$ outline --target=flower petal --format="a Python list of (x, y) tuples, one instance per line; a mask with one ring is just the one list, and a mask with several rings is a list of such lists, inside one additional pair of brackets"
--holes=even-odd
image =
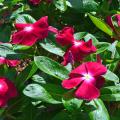
[(4, 57), (0, 57), (0, 64), (6, 64), (6, 59)]
[(120, 14), (118, 14), (116, 15), (118, 26), (120, 26)]
[(7, 93), (8, 89), (8, 85), (6, 83), (4, 78), (0, 78), (0, 96), (3, 96)]
[(80, 86), (75, 92), (75, 96), (79, 99), (90, 100), (92, 100), (99, 97), (100, 96), (100, 92), (99, 91), (93, 84), (85, 82), (83, 82)]
[(37, 40), (38, 38), (34, 35), (31, 33), (25, 32), (27, 31), (22, 30), (22, 31), (14, 33), (12, 36), (12, 43), (15, 44), (20, 44), (28, 46), (32, 46)]
[(74, 40), (74, 35), (73, 37), (74, 31), (75, 30), (71, 27), (65, 27), (63, 30), (59, 31), (57, 35), (56, 36), (56, 40), (59, 44), (63, 46), (72, 45), (72, 44)]
[(33, 32), (32, 34), (37, 37), (39, 37), (37, 38), (41, 40), (47, 37), (48, 35), (48, 28), (42, 28), (36, 27)]
[(62, 81), (62, 86), (67, 89), (70, 89), (75, 87), (79, 85), (83, 80), (79, 77), (78, 78), (76, 77), (77, 78), (67, 79)]
[(74, 64), (74, 62), (72, 54), (70, 50), (68, 50), (64, 55), (63, 57), (64, 61), (63, 60), (62, 65), (66, 66), (68, 63)]
[(8, 99), (7, 96), (3, 96), (5, 97), (0, 97), (0, 107), (5, 107), (7, 103)]
[(18, 66), (17, 65), (21, 62), (19, 60), (7, 60), (7, 64), (12, 67)]
[(88, 72), (89, 73), (93, 75), (91, 76), (99, 76), (105, 74), (107, 72), (107, 68), (103, 65), (101, 63), (95, 62), (87, 62), (86, 65)]
[(101, 76), (100, 76), (96, 78), (96, 86), (98, 89), (102, 88), (105, 82), (105, 79)]
[(40, 0), (29, 0), (29, 2), (33, 5), (37, 5), (42, 1)]
[(111, 16), (107, 16), (106, 20), (108, 25), (114, 30), (114, 26), (113, 25)]
[(69, 76), (72, 77), (76, 75), (84, 76), (82, 75), (86, 73), (87, 73), (86, 63), (84, 63), (82, 64), (73, 70), (71, 72)]
[(6, 82), (8, 86), (8, 91), (7, 96), (9, 99), (17, 96), (18, 95), (17, 90), (13, 82), (7, 79), (5, 79)]
[(48, 16), (43, 16), (45, 17), (42, 17), (32, 25), (35, 27), (40, 27), (41, 29), (44, 28), (48, 28), (49, 27), (48, 22)]
[(21, 23), (17, 23), (16, 22), (15, 27), (18, 31), (22, 30), (26, 27), (28, 27), (32, 25), (33, 24), (25, 24)]
[(48, 29), (50, 32), (58, 34), (56, 33), (58, 33), (58, 29), (54, 27), (50, 26), (49, 25)]

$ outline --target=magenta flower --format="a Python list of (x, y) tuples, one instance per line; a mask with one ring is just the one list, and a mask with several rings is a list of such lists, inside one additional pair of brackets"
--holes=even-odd
[(29, 0), (29, 2), (33, 5), (37, 5), (42, 1), (40, 0)]
[(63, 65), (67, 65), (68, 63), (72, 63), (73, 65), (74, 61), (80, 61), (84, 59), (84, 58), (92, 53), (96, 52), (96, 47), (92, 44), (92, 40), (91, 39), (87, 42), (82, 41), (84, 40), (74, 40), (73, 44), (64, 55), (64, 61), (62, 63)]
[(120, 14), (116, 14), (112, 16), (108, 16), (106, 20), (108, 24), (112, 29), (114, 32), (114, 36), (111, 36), (116, 39), (120, 39), (120, 34), (119, 36), (120, 32), (120, 29), (119, 31), (120, 27)]
[(56, 40), (60, 45), (64, 46), (71, 45), (72, 44), (74, 40), (74, 35), (73, 37), (74, 31), (75, 30), (71, 27), (65, 27), (63, 30), (59, 31), (56, 35)]
[(16, 97), (18, 93), (17, 92), (16, 88), (12, 81), (8, 80), (7, 78), (1, 77), (0, 78), (0, 107), (2, 107), (6, 106), (6, 105), (9, 99), (10, 100), (12, 98)]
[(56, 32), (57, 30), (54, 28), (48, 25), (48, 17), (46, 16), (44, 17), (43, 17), (36, 22), (32, 24), (23, 24), (21, 23), (15, 24), (15, 26), (17, 30), (17, 32), (15, 32), (12, 36), (12, 43), (15, 44), (20, 44), (28, 46), (33, 46), (31, 45), (35, 44), (36, 41), (41, 40), (47, 37), (48, 35), (48, 31)]
[(92, 100), (99, 97), (100, 96), (100, 92), (99, 89), (104, 85), (105, 79), (101, 76), (104, 75), (107, 71), (107, 70), (105, 66), (99, 63), (95, 62), (87, 62), (85, 63), (84, 63), (78, 67), (71, 71), (71, 73), (69, 75), (69, 79), (63, 80), (62, 85), (63, 87), (67, 89), (71, 89), (76, 87), (75, 93), (75, 97), (79, 99), (90, 100)]
[(70, 27), (65, 27), (63, 30), (59, 31), (56, 35), (56, 39), (57, 43), (63, 46), (69, 46), (67, 51), (66, 52), (63, 57), (64, 59), (64, 61), (62, 63), (64, 66), (68, 64), (68, 63), (72, 63), (72, 64), (76, 61), (80, 61), (84, 59), (84, 58), (92, 53), (96, 52), (96, 47), (92, 44), (92, 40), (90, 38), (90, 40), (86, 42), (82, 40), (75, 40), (74, 35), (74, 29)]
[(3, 57), (0, 57), (0, 65), (3, 64), (5, 64), (11, 67), (13, 67), (17, 66), (20, 62), (19, 60), (10, 60)]

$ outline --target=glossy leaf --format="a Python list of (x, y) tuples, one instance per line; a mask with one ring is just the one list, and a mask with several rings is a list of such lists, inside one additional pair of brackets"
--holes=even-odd
[(34, 59), (35, 63), (40, 70), (44, 72), (57, 78), (63, 80), (67, 78), (69, 73), (67, 69), (63, 66), (55, 61), (54, 61), (51, 59), (47, 57), (43, 56), (38, 56), (34, 57)]
[(101, 92), (102, 96), (101, 94), (101, 99), (105, 101), (120, 101), (120, 86), (110, 86), (102, 88)]
[(111, 43), (104, 42), (100, 42), (96, 44), (97, 50), (96, 54), (99, 54), (103, 52), (109, 48), (110, 44)]
[(80, 0), (72, 1), (74, 0), (69, 0), (70, 3), (72, 8), (73, 8), (79, 11), (80, 12), (88, 12), (97, 11), (98, 7), (98, 3), (93, 0)]
[(115, 74), (109, 70), (106, 71), (108, 72), (104, 75), (103, 75), (106, 80), (109, 80), (115, 82), (119, 82), (119, 77)]
[(58, 55), (62, 57), (64, 55), (64, 51), (54, 42), (51, 40), (47, 38), (48, 39), (46, 39), (42, 42), (39, 43), (41, 46), (43, 48), (51, 53)]
[(68, 111), (72, 111), (79, 110), (83, 102), (83, 100), (75, 98), (73, 95), (73, 91), (72, 91), (65, 93), (62, 100), (64, 106)]
[(104, 104), (101, 99), (96, 99), (92, 101), (91, 100), (90, 105), (92, 105), (94, 108), (89, 114), (91, 120), (110, 120), (110, 118), (107, 110)]
[(19, 15), (16, 19), (16, 23), (32, 23), (36, 22), (36, 20), (28, 14), (21, 14), (23, 15)]
[(105, 22), (100, 19), (89, 14), (89, 16), (92, 21), (95, 25), (95, 26), (107, 34), (111, 36), (113, 35), (113, 31), (112, 30)]
[(41, 86), (38, 84), (31, 84), (29, 85), (24, 89), (23, 93), (27, 96), (32, 98), (38, 100), (49, 103), (55, 104), (59, 104), (61, 102), (54, 100), (56, 99), (53, 99), (51, 95)]

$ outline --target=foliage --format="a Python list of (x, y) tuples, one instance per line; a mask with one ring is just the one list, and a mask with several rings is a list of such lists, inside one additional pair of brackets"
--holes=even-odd
[[(120, 120), (120, 85), (119, 81), (120, 75), (120, 41), (120, 16), (118, 21), (114, 15), (120, 14), (120, 0), (42, 0), (37, 4), (33, 4), (28, 0), (0, 0), (0, 68), (0, 78), (5, 77), (14, 83), (16, 87), (18, 92), (18, 96), (11, 100), (7, 102), (6, 106), (0, 108), (0, 120), (68, 120)], [(87, 100), (80, 98), (76, 98), (74, 94), (76, 90), (76, 87), (70, 90), (64, 89), (62, 84), (65, 79), (69, 79), (71, 71), (84, 63), (89, 61), (98, 62), (103, 65), (107, 67), (107, 72), (101, 76), (105, 79), (105, 84), (100, 90), (100, 97), (92, 100)], [(38, 41), (37, 39), (34, 44), (30, 45), (23, 44), (23, 41), (17, 44), (13, 42), (13, 34), (17, 35), (19, 31), (15, 25), (17, 23), (28, 24), (32, 25), (41, 18), (44, 16), (48, 16), (48, 22), (49, 30), (51, 26), (55, 28), (53, 33), (51, 29), (46, 36), (42, 39), (38, 38), (38, 36), (38, 34), (31, 33), (37, 36)], [(58, 34), (61, 34), (63, 29), (71, 26), (75, 30), (70, 33), (74, 35), (73, 39), (76, 41), (84, 40), (84, 43), (89, 42), (90, 38), (92, 41), (92, 45), (96, 47), (96, 51), (88, 53), (83, 52), (84, 59), (81, 58), (82, 53), (75, 55), (81, 57), (79, 61), (72, 60), (71, 61), (72, 57), (70, 57), (66, 66), (64, 66), (62, 60), (68, 58), (64, 55), (75, 45), (67, 45), (69, 46), (59, 44), (58, 39), (57, 41)], [(8, 64), (2, 64), (1, 58), (5, 58), (7, 60), (17, 60), (21, 62), (14, 67), (12, 67)], [(106, 17), (111, 16), (113, 27), (108, 24)], [(66, 32), (62, 37), (67, 34), (66, 39), (70, 37)], [(27, 37), (27, 40), (30, 41), (32, 37)], [(42, 32), (40, 36), (45, 35)], [(24, 37), (18, 37), (24, 39)], [(43, 29), (44, 26), (41, 25)], [(1, 98), (0, 103), (1, 105)], [(1, 87), (0, 90), (1, 93)]]

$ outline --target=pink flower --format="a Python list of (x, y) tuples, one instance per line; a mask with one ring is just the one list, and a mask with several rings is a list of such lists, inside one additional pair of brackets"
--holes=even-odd
[(114, 31), (115, 27), (120, 27), (120, 14), (116, 14), (112, 16), (107, 16), (107, 22), (110, 27), (111, 27)]
[(15, 32), (12, 36), (12, 43), (15, 44), (20, 44), (28, 46), (33, 46), (31, 45), (35, 44), (36, 41), (41, 40), (47, 37), (48, 35), (48, 31), (56, 32), (57, 30), (54, 28), (48, 25), (48, 17), (46, 16), (44, 17), (43, 17), (36, 22), (32, 24), (25, 24), (21, 23), (15, 24), (15, 26), (17, 30), (17, 32)]
[(74, 31), (75, 30), (71, 27), (65, 27), (63, 30), (59, 31), (56, 35), (56, 40), (60, 45), (64, 46), (71, 45), (72, 44), (74, 40), (74, 35), (73, 37)]
[(84, 59), (84, 58), (92, 53), (96, 52), (96, 47), (92, 44), (92, 40), (91, 39), (87, 42), (82, 41), (84, 40), (74, 40), (73, 44), (67, 51), (64, 55), (64, 61), (62, 63), (63, 65), (67, 65), (68, 63), (72, 63), (72, 64), (76, 61), (80, 61)]
[(0, 57), (0, 65), (3, 64), (5, 64), (9, 66), (13, 67), (17, 66), (20, 62), (19, 60), (10, 60), (3, 57)]
[(7, 103), (9, 99), (10, 100), (12, 98), (16, 97), (18, 93), (17, 92), (16, 88), (12, 81), (11, 81), (6, 78), (2, 77), (0, 77), (0, 107), (4, 107)]
[(69, 46), (66, 52), (63, 57), (64, 59), (64, 61), (62, 63), (64, 66), (68, 64), (68, 63), (72, 63), (72, 64), (76, 61), (80, 61), (84, 59), (84, 58), (92, 53), (96, 52), (96, 47), (92, 44), (92, 40), (90, 38), (90, 40), (86, 42), (82, 40), (75, 40), (74, 35), (74, 29), (71, 27), (65, 27), (63, 30), (59, 31), (56, 35), (56, 39), (57, 43), (63, 46)]
[(120, 14), (117, 14), (116, 17), (119, 28), (120, 26)]
[(75, 97), (79, 99), (90, 100), (92, 100), (99, 97), (100, 96), (100, 92), (99, 89), (104, 85), (105, 79), (100, 75), (104, 75), (107, 71), (106, 67), (103, 65), (99, 63), (95, 62), (88, 62), (84, 63), (78, 67), (71, 71), (70, 75), (69, 73), (69, 78), (65, 80), (63, 80), (62, 85), (63, 87), (67, 89), (71, 89), (76, 87), (75, 93)]
[(120, 27), (120, 14), (116, 14), (112, 16), (108, 16), (106, 20), (108, 25), (111, 27), (114, 32), (114, 35), (113, 33), (114, 36), (111, 36), (116, 39), (120, 39), (120, 29), (119, 31)]
[(33, 5), (37, 5), (42, 1), (40, 0), (29, 0), (29, 2)]

